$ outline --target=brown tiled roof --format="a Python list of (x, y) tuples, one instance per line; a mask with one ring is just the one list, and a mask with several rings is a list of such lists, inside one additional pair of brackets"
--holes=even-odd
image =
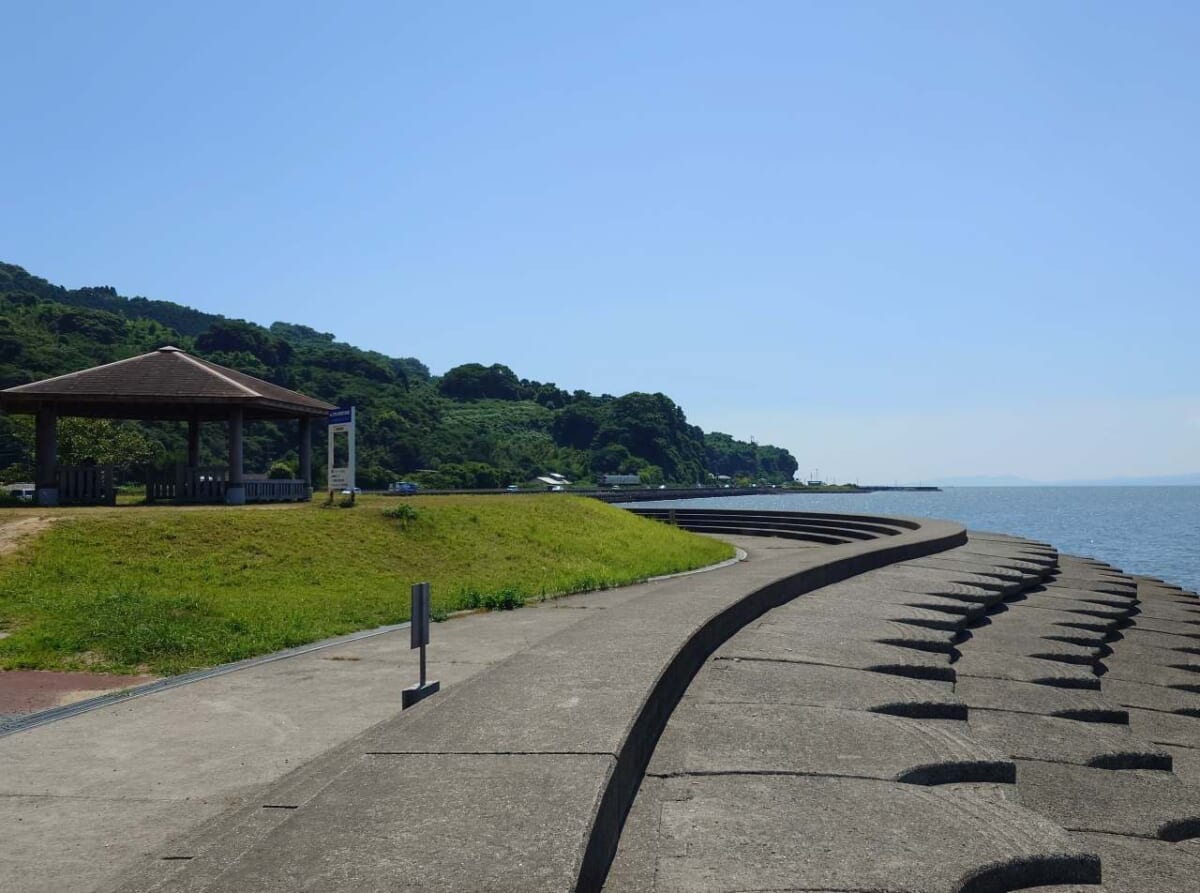
[(148, 404), (227, 404), (314, 416), (322, 415), (336, 407), (325, 402), (193, 356), (172, 345), (148, 353), (88, 369), (0, 391), (0, 407), (19, 408), (36, 402), (63, 403)]

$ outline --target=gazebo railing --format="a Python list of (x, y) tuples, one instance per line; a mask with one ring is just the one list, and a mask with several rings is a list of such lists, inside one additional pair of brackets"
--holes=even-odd
[(55, 470), (55, 480), (58, 491), (59, 505), (115, 505), (116, 497), (113, 468), (109, 466), (57, 466)]
[(267, 479), (263, 480), (248, 480), (244, 482), (246, 502), (263, 502), (302, 501), (310, 498), (307, 486), (303, 480), (295, 479)]
[[(147, 502), (173, 502), (177, 504), (220, 504), (226, 502), (226, 492), (229, 486), (229, 468), (222, 466), (192, 468), (181, 465), (173, 469), (148, 469), (147, 474)], [(304, 501), (311, 498), (309, 489), (302, 479), (245, 479), (243, 485), (246, 502)]]
[(168, 501), (178, 503), (203, 504), (224, 503), (229, 474), (228, 467), (189, 467), (181, 465), (169, 470), (151, 469), (147, 470), (147, 502)]

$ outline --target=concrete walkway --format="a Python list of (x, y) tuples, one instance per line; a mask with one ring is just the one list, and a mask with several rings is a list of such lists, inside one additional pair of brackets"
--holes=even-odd
[[(0, 739), (0, 825), (4, 830), (0, 859), (0, 890), (9, 893), (54, 893), (101, 890), (168, 841), (254, 799), (255, 792), (400, 712), (400, 690), (416, 681), (416, 652), (410, 651), (407, 629), (212, 678), (117, 704)], [(433, 626), (429, 673), (447, 689), (591, 615), (652, 594), (661, 584), (649, 584), (568, 597), (514, 611), (464, 616)]]

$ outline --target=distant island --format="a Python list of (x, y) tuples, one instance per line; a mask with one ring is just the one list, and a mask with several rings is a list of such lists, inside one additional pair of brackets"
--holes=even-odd
[[(781, 484), (792, 481), (799, 464), (788, 450), (689, 425), (684, 410), (665, 394), (636, 392), (618, 396), (563, 389), (553, 383), (523, 379), (505, 365), (463, 364), (437, 376), (415, 357), (392, 357), (337, 341), (334, 335), (296, 323), (276, 322), (267, 327), (160, 300), (123, 296), (110, 286), (64, 289), (11, 264), (0, 263), (0, 389), (115, 361), (171, 343), (204, 358), (339, 405), (355, 405), (359, 412), (357, 480), (365, 488), (383, 488), (403, 478), (430, 488), (491, 488), (526, 484), (551, 471), (580, 484), (595, 483), (605, 474), (634, 475), (645, 486), (715, 484), (719, 479), (739, 486)], [(65, 463), (113, 464), (127, 477), (146, 464), (169, 465), (186, 455), (186, 436), (182, 425), (67, 419), (60, 421), (59, 449)], [(294, 432), (269, 422), (250, 426), (244, 444), (247, 470), (293, 478), (296, 461)], [(0, 483), (30, 479), (32, 425), (27, 418), (0, 416)], [(218, 426), (209, 426), (201, 455), (220, 462), (226, 448)], [(323, 451), (317, 450), (315, 473), (323, 477)]]

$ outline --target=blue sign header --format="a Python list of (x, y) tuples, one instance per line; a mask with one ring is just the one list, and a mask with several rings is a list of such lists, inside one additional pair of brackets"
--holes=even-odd
[(328, 412), (328, 424), (349, 424), (352, 420), (352, 408), (339, 408)]

